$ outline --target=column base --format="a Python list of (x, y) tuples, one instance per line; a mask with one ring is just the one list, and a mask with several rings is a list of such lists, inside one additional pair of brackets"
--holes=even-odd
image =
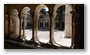
[(26, 41), (26, 36), (22, 36), (24, 35), (20, 36), (19, 35), (19, 39), (23, 41)]

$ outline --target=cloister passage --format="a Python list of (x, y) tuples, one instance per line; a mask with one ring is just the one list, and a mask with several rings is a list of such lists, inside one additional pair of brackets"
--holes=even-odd
[(21, 32), (21, 37), (22, 35), (21, 39), (30, 41), (32, 37), (32, 30), (33, 22), (32, 15), (30, 11), (30, 8), (29, 7), (25, 7), (22, 9), (21, 16), (22, 17), (21, 20), (22, 29)]
[[(68, 22), (71, 22), (71, 20), (69, 21), (67, 19), (69, 19), (73, 17), (69, 13), (71, 12), (68, 10), (68, 8), (71, 9), (69, 5), (56, 5), (57, 9), (55, 11), (56, 12), (55, 18), (54, 18), (54, 39), (55, 39), (55, 41), (56, 43), (63, 46), (70, 47), (72, 42), (71, 42), (71, 37), (70, 38), (67, 38), (67, 35), (66, 35), (67, 33), (66, 32), (67, 32), (67, 30), (68, 30), (68, 32), (70, 32), (68, 29), (66, 29), (68, 27), (69, 28), (68, 26), (66, 26), (67, 25), (67, 23), (70, 25), (71, 23), (68, 23)], [(67, 13), (69, 17), (67, 17)], [(69, 17), (71, 17), (69, 18)]]
[(38, 37), (40, 42), (47, 43), (49, 42), (49, 37), (50, 25), (50, 19), (48, 11), (49, 11), (48, 7), (45, 7), (41, 9), (40, 14), (38, 21)]
[[(70, 12), (72, 11), (71, 6), (69, 5), (64, 5), (56, 4), (54, 8), (52, 9), (54, 9), (52, 17), (50, 17), (49, 10), (49, 9), (46, 5), (40, 4), (42, 5), (38, 5), (35, 10), (34, 17), (32, 17), (32, 15), (30, 11), (31, 11), (29, 7), (24, 7), (21, 12), (21, 16), (19, 20), (18, 15), (18, 11), (15, 9), (12, 11), (11, 16), (10, 18), (12, 22), (10, 23), (11, 25), (14, 24), (12, 25), (16, 27), (14, 28), (13, 29), (13, 30), (17, 30), (16, 31), (12, 31), (12, 29), (11, 29), (10, 29), (13, 33), (11, 34), (11, 38), (12, 37), (17, 38), (19, 35), (21, 35), (20, 38), (21, 39), (25, 41), (26, 40), (30, 41), (32, 38), (33, 38), (35, 42), (38, 41), (44, 43), (49, 43), (49, 41), (54, 42), (52, 43), (56, 45), (57, 43), (59, 47), (61, 44), (62, 46), (71, 47), (71, 44), (72, 40), (71, 42), (72, 36), (72, 16)], [(16, 37), (15, 37), (15, 33), (16, 35)], [(20, 29), (19, 28), (20, 25)], [(19, 21), (16, 21), (17, 20)], [(20, 33), (19, 32), (20, 30)]]
[[(44, 47), (45, 49), (48, 48), (52, 49), (56, 48), (60, 49), (62, 48), (66, 49), (67, 46), (68, 47), (71, 49), (77, 49), (75, 48), (80, 49), (78, 48), (83, 49), (84, 49), (84, 4), (4, 4), (4, 46), (5, 50), (7, 46), (7, 48), (14, 48), (12, 47), (19, 48), (24, 48), (24, 47), (21, 46), (26, 46), (25, 47), (25, 48), (29, 47), (27, 48), (34, 48), (34, 46), (36, 50), (36, 48), (40, 48), (40, 49)], [(18, 46), (19, 44), (20, 46)], [(65, 45), (66, 47), (64, 47)]]
[[(25, 34), (26, 40), (31, 40), (32, 36), (32, 28), (33, 24), (32, 15), (30, 12), (31, 11), (28, 11), (26, 20), (25, 21)], [(23, 26), (24, 22), (22, 22), (22, 36), (23, 34)]]
[[(63, 6), (60, 6), (56, 9), (55, 13), (56, 11), (56, 15), (54, 19), (54, 35), (55, 45), (56, 43), (63, 46), (70, 47), (71, 45), (71, 38), (66, 38), (66, 29), (65, 31), (66, 25), (65, 21), (66, 17), (65, 19), (66, 14), (66, 10), (68, 9), (65, 9), (69, 6), (66, 7), (66, 5), (61, 5)], [(39, 13), (40, 14), (38, 20), (38, 29), (37, 36), (39, 41), (43, 43), (48, 43), (50, 38), (49, 39), (50, 33), (50, 19), (48, 11), (49, 11), (48, 7), (45, 7), (41, 9)], [(27, 15), (27, 17), (25, 23), (25, 35), (27, 40), (30, 40), (32, 37), (32, 27), (33, 23), (32, 25), (33, 21), (32, 18), (30, 14), (30, 10)]]

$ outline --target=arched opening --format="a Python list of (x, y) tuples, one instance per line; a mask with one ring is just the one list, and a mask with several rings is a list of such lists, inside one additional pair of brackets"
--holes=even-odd
[(13, 9), (11, 12), (10, 19), (10, 37), (15, 39), (18, 38), (19, 34), (19, 20), (18, 13), (17, 9)]
[(38, 21), (38, 37), (40, 42), (47, 43), (49, 42), (49, 36), (50, 24), (50, 19), (48, 11), (49, 11), (48, 8), (49, 7), (44, 7), (44, 9), (43, 7), (39, 13), (40, 15)]
[(48, 7), (46, 5), (40, 4), (42, 5), (38, 5), (36, 8), (35, 13), (35, 25), (34, 23), (35, 27), (34, 25), (35, 29), (34, 27), (35, 33), (37, 35), (33, 36), (36, 38), (34, 38), (36, 43), (36, 41), (39, 41), (45, 43), (49, 42), (49, 34), (50, 24), (50, 20), (48, 11), (49, 11)]
[(65, 5), (61, 6), (56, 10), (56, 12), (57, 14), (55, 18), (55, 23), (54, 21), (55, 24), (54, 29), (57, 30), (64, 31), (65, 29)]
[[(72, 10), (70, 6), (71, 5), (56, 5), (56, 8), (58, 9), (54, 9), (55, 11), (54, 10), (55, 14), (54, 25), (54, 38), (55, 42), (62, 46), (71, 47), (71, 41), (72, 37), (71, 39), (72, 35), (72, 15), (70, 13)], [(69, 38), (68, 39), (68, 37), (69, 37)]]
[(21, 39), (29, 41), (30, 39), (31, 41), (32, 35), (32, 30), (33, 22), (32, 15), (30, 11), (30, 8), (28, 7), (24, 7), (21, 12)]

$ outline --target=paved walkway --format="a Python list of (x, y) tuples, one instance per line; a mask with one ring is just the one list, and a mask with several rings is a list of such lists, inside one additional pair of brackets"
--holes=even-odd
[[(55, 31), (54, 34), (54, 38), (56, 42), (57, 43), (64, 46), (70, 47), (71, 45), (71, 38), (64, 38), (65, 36), (65, 32), (61, 31)], [(49, 31), (38, 31), (38, 35), (39, 41), (40, 41), (44, 43), (50, 42), (49, 41), (49, 35), (50, 37), (49, 33), (50, 35)], [(32, 37), (32, 30), (25, 30), (25, 35), (27, 40), (30, 40)], [(22, 33), (23, 33), (23, 32), (22, 31)]]

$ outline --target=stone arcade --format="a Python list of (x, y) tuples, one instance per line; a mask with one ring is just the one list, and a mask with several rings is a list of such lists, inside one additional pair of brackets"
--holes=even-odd
[[(77, 40), (78, 35), (76, 38), (76, 33), (78, 32), (74, 29), (76, 29), (76, 25), (78, 22), (75, 23), (75, 20), (79, 19), (79, 16), (77, 15), (81, 15), (78, 13), (80, 13), (76, 7), (79, 7), (79, 5), (71, 4), (5, 4), (4, 7), (4, 12), (5, 10), (4, 14), (5, 18), (4, 16), (5, 19), (4, 20), (5, 24), (4, 22), (4, 28), (5, 26), (4, 31), (5, 39), (9, 39), (20, 40), (26, 42), (30, 41), (29, 42), (29, 43), (31, 42), (35, 45), (39, 45), (46, 44), (47, 46), (47, 42), (51, 47), (49, 48), (55, 48), (55, 46), (58, 46), (58, 48), (62, 46), (70, 48), (75, 48), (75, 43), (76, 45), (75, 37)], [(78, 9), (80, 9), (84, 6), (82, 5), (80, 6), (82, 7)], [(82, 34), (80, 32), (79, 37), (81, 37), (80, 35)], [(83, 12), (83, 11), (84, 10), (80, 11)], [(78, 38), (77, 42), (79, 40)], [(42, 31), (42, 36), (41, 34)], [(47, 40), (46, 42), (44, 41)], [(43, 46), (38, 46), (41, 47)]]

